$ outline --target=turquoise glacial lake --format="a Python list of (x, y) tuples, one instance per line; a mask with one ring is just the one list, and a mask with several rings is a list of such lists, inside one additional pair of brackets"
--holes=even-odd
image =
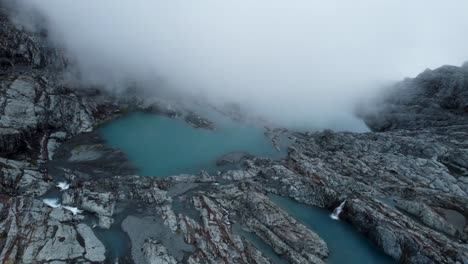
[[(186, 173), (191, 174), (197, 174), (202, 170), (213, 172), (221, 169), (216, 166), (216, 161), (222, 156), (231, 152), (247, 152), (253, 155), (262, 156), (278, 159), (285, 156), (285, 152), (278, 152), (264, 134), (263, 127), (241, 123), (219, 116), (209, 117), (215, 124), (215, 130), (197, 129), (188, 124), (183, 119), (176, 119), (145, 113), (133, 113), (108, 123), (99, 130), (109, 146), (122, 150), (139, 171), (141, 175), (161, 177)], [(301, 204), (292, 200), (272, 195), (270, 198), (299, 221), (303, 223), (325, 240), (331, 252), (327, 263), (336, 264), (373, 263), (384, 264), (397, 263), (386, 255), (348, 223), (331, 219), (329, 211)], [(250, 241), (276, 264), (287, 263), (284, 259), (279, 256), (266, 244), (253, 234), (238, 229), (239, 234)], [(119, 240), (124, 241), (125, 237), (116, 237), (113, 231), (100, 233), (100, 238), (114, 248), (114, 253), (128, 250), (125, 243), (114, 245), (112, 241)]]
[(202, 170), (213, 172), (217, 171), (216, 160), (229, 152), (247, 152), (253, 155), (274, 158), (280, 158), (285, 156), (285, 152), (278, 152), (274, 147), (271, 142), (264, 134), (264, 128), (238, 122), (216, 115), (214, 121), (216, 130), (196, 129), (181, 119), (174, 119), (163, 116), (145, 113), (133, 113), (108, 123), (99, 130), (109, 146), (120, 149), (126, 154), (129, 159), (139, 171), (141, 175), (161, 177), (182, 174), (197, 174)]

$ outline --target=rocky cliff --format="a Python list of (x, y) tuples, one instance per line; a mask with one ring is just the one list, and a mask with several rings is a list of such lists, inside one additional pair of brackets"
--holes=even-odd
[[(159, 179), (137, 176), (120, 151), (106, 148), (99, 137), (91, 132), (95, 126), (119, 113), (125, 107), (109, 94), (89, 87), (79, 87), (62, 76), (67, 67), (67, 60), (59, 50), (47, 48), (47, 32), (28, 32), (12, 24), (2, 10), (0, 17), (0, 263), (28, 263), (113, 262), (115, 257), (122, 263), (270, 263), (269, 258), (239, 235), (238, 228), (253, 233), (275, 252), (290, 263), (325, 263), (329, 252), (327, 245), (315, 232), (296, 220), (268, 198), (267, 193), (278, 194), (311, 205), (332, 210), (346, 199), (341, 217), (352, 224), (387, 254), (402, 263), (468, 263), (468, 67), (445, 66), (399, 83), (384, 96), (372, 110), (360, 114), (375, 132), (358, 134), (343, 132), (292, 133), (293, 142), (285, 159), (277, 161), (249, 157), (243, 169), (214, 175), (182, 175)], [(132, 249), (118, 256), (112, 255), (110, 247), (97, 237), (99, 232), (110, 228), (126, 234)], [(70, 188), (60, 192), (54, 185), (63, 179), (70, 183)], [(53, 195), (59, 197), (59, 204), (44, 203), (43, 199)], [(150, 104), (145, 109), (162, 109), (160, 105)]]

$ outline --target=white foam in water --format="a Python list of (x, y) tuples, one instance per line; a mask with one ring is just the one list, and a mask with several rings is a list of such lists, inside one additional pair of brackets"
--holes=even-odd
[(42, 200), (44, 203), (50, 207), (55, 208), (57, 208), (61, 206), (61, 204), (60, 204), (58, 199), (53, 199), (47, 198)]
[(339, 220), (339, 216), (342, 211), (346, 201), (345, 199), (337, 208), (335, 208), (333, 212), (330, 216), (331, 218), (335, 220)]
[(50, 207), (54, 208), (58, 208), (62, 207), (62, 208), (71, 212), (74, 215), (84, 212), (76, 207), (67, 206), (63, 206), (59, 203), (59, 199), (57, 199), (47, 198), (42, 200), (44, 203)]
[(71, 212), (72, 212), (73, 215), (78, 215), (76, 214), (82, 213), (82, 210), (78, 209), (77, 207), (63, 206), (63, 208)]
[(69, 185), (66, 181), (64, 182), (59, 182), (56, 186), (62, 191), (69, 189), (70, 185), (70, 183)]

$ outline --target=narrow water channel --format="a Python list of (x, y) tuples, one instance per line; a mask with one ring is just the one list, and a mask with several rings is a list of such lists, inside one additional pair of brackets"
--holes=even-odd
[(298, 203), (290, 199), (275, 195), (269, 195), (270, 199), (276, 203), (295, 218), (304, 224), (319, 235), (328, 245), (330, 252), (328, 260), (328, 264), (364, 264), (388, 264), (398, 263), (375, 246), (365, 237), (361, 234), (349, 223), (339, 220), (335, 220), (330, 217), (330, 212), (324, 209), (319, 208)]

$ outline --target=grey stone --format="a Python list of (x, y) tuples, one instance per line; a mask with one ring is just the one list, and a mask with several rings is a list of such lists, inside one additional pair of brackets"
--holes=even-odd
[(144, 244), (143, 247), (143, 254), (145, 255), (146, 261), (147, 263), (152, 264), (176, 264), (178, 263), (175, 258), (168, 254), (167, 250), (162, 244), (157, 241), (151, 239), (147, 239)]
[(93, 231), (92, 230), (88, 225), (84, 224), (78, 224), (76, 228), (77, 232), (80, 234), (84, 241), (85, 246), (85, 250), (86, 252), (84, 256), (87, 260), (94, 262), (101, 262), (105, 260), (105, 253), (106, 251), (104, 246), (100, 240), (95, 236)]

